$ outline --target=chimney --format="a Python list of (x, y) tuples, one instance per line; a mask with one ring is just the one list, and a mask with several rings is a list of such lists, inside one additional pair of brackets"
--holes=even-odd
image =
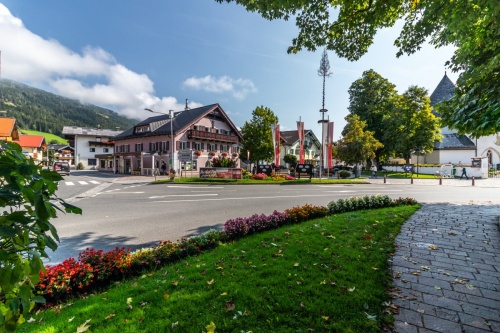
[(186, 111), (190, 109), (188, 106), (188, 99), (185, 99), (185, 109), (184, 110)]

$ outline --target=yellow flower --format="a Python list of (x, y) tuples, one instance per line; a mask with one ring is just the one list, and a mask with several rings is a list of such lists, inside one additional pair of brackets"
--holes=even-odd
[(214, 333), (216, 328), (215, 324), (212, 321), (210, 324), (206, 326), (207, 332), (205, 333)]

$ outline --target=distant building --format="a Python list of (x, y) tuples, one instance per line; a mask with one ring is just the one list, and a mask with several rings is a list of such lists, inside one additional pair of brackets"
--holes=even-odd
[(19, 138), (19, 133), (17, 127), (16, 120), (15, 118), (7, 117), (0, 117), (0, 141), (4, 141), (8, 142), (18, 140)]
[(54, 156), (52, 162), (59, 161), (63, 162), (61, 161), (67, 162), (71, 165), (73, 164), (74, 158), (74, 154), (73, 156), (74, 149), (68, 145), (53, 144), (49, 144), (48, 146), (47, 144), (47, 152), (53, 151), (54, 152)]
[[(317, 138), (312, 130), (304, 130), (304, 155), (305, 163), (319, 166), (320, 162), (321, 142)], [(285, 155), (290, 154), (295, 155), (299, 161), (300, 155), (300, 149), (298, 132), (296, 129), (291, 131), (280, 131), (281, 145), (280, 157), (281, 159), (280, 164), (286, 165), (283, 159)]]
[(102, 129), (100, 127), (96, 128), (88, 128), (73, 126), (64, 126), (62, 133), (64, 138), (68, 140), (69, 144), (74, 150), (73, 165), (78, 166), (80, 162), (85, 169), (96, 168), (105, 171), (107, 170), (112, 171), (114, 167), (113, 163), (114, 143), (109, 139), (123, 132), (118, 130)]
[[(134, 173), (146, 175), (151, 175), (155, 168), (160, 168), (163, 163), (169, 168), (173, 168), (178, 172), (182, 170), (198, 172), (200, 167), (209, 166), (212, 159), (225, 155), (236, 160), (237, 166), (241, 165), (238, 157), (240, 148), (239, 144), (242, 138), (241, 134), (237, 128), (232, 122), (219, 104), (213, 104), (197, 108), (180, 111), (172, 112), (172, 120), (169, 114), (164, 114), (148, 118), (114, 137), (115, 147), (114, 160), (117, 173)], [(180, 152), (189, 157), (189, 161), (179, 163)], [(174, 157), (172, 161), (172, 152)]]
[(38, 135), (26, 135), (20, 134), (18, 140), (12, 141), (18, 143), (21, 147), (23, 152), (26, 156), (34, 159), (36, 163), (41, 163), (45, 160), (46, 162), (46, 146), (45, 137)]
[[(473, 157), (486, 157), (490, 166), (500, 171), (500, 133), (482, 137), (474, 138), (469, 134), (460, 134), (455, 130), (445, 127), (441, 128), (443, 138), (441, 142), (436, 142), (432, 153), (423, 156), (424, 163), (435, 164), (443, 164), (447, 163), (460, 164), (470, 164)], [(449, 99), (453, 97), (455, 90), (455, 86), (446, 73), (430, 97), (432, 106)], [(433, 112), (438, 116), (437, 112)]]

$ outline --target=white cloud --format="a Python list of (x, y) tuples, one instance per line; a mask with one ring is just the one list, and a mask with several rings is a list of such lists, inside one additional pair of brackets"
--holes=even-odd
[[(2, 77), (7, 78), (40, 87), (52, 87), (55, 93), (87, 103), (112, 108), (123, 116), (138, 118), (144, 118), (152, 115), (142, 110), (146, 107), (162, 112), (167, 112), (171, 109), (180, 110), (184, 108), (184, 103), (180, 103), (173, 97), (155, 97), (153, 83), (147, 75), (136, 73), (118, 63), (113, 56), (101, 48), (86, 46), (80, 55), (62, 45), (58, 41), (45, 39), (28, 30), (20, 19), (13, 16), (7, 7), (0, 3), (0, 42), (2, 53)], [(190, 107), (202, 106), (201, 104), (191, 102)]]
[(247, 79), (234, 79), (227, 76), (223, 76), (219, 78), (212, 77), (210, 74), (204, 77), (192, 77), (185, 80), (183, 86), (187, 88), (221, 94), (229, 93), (231, 95), (235, 98), (240, 100), (245, 98), (250, 93), (255, 93), (257, 90), (253, 82)]

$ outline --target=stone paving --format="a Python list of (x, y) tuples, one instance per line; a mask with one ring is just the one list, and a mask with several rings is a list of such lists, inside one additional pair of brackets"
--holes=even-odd
[(395, 315), (395, 332), (423, 333), (428, 332), (500, 332), (500, 204), (464, 205), (448, 203), (450, 204), (426, 204), (406, 222), (396, 240), (397, 249), (392, 259), (393, 289), (393, 303), (399, 307), (399, 313)]

